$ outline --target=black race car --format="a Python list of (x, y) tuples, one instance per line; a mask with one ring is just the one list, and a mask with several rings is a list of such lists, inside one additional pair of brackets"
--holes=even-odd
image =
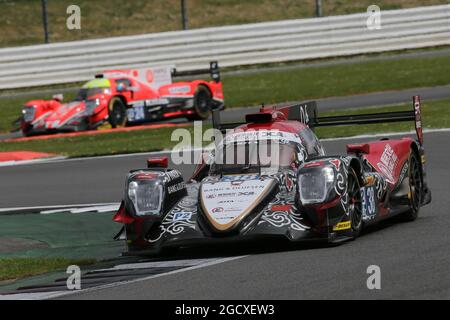
[[(184, 181), (181, 172), (175, 169), (167, 169), (168, 161), (166, 157), (149, 159), (148, 168), (131, 171), (127, 178), (124, 198), (114, 220), (124, 226), (114, 239), (127, 241), (128, 253), (135, 254), (158, 251), (162, 248), (174, 248), (199, 243), (208, 243), (274, 237), (280, 237), (292, 241), (321, 240), (334, 243), (356, 238), (364, 227), (384, 219), (399, 215), (408, 220), (415, 220), (421, 207), (431, 201), (431, 193), (427, 186), (421, 121), (420, 100), (416, 95), (413, 110), (407, 111), (331, 117), (317, 117), (317, 109), (314, 102), (283, 106), (262, 107), (259, 114), (247, 114), (245, 124), (220, 124), (219, 110), (213, 111), (213, 128), (227, 133), (220, 139), (216, 139), (215, 146), (201, 162), (188, 182)], [(405, 138), (347, 145), (347, 156), (327, 156), (321, 143), (312, 130), (319, 126), (364, 124), (395, 121), (414, 121), (419, 139)]]

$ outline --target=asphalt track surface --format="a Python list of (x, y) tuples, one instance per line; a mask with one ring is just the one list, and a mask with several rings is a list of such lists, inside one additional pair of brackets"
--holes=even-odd
[[(433, 202), (422, 209), (419, 219), (411, 223), (388, 221), (370, 229), (357, 240), (334, 247), (312, 246), (287, 246), (283, 243), (256, 243), (245, 245), (233, 245), (188, 252), (188, 258), (196, 259), (244, 256), (221, 263), (160, 276), (154, 278), (102, 289), (76, 293), (60, 298), (71, 299), (310, 299), (369, 299), (450, 298), (449, 246), (450, 211), (448, 156), (447, 144), (450, 138), (450, 132), (425, 133), (425, 144), (427, 153), (428, 181), (433, 194)], [(47, 180), (46, 185), (52, 189), (27, 190), (13, 203), (23, 205), (25, 199), (31, 204), (37, 204), (33, 198), (49, 200), (48, 196), (53, 193), (54, 203), (60, 203), (64, 200), (71, 202), (81, 199), (96, 202), (120, 200), (123, 190), (124, 176), (129, 169), (139, 167), (145, 162), (146, 155), (63, 161), (54, 163), (7, 167), (16, 171), (16, 175), (25, 176), (28, 181), (38, 178)], [(368, 276), (367, 269), (370, 264), (381, 267), (381, 290), (368, 290), (366, 284)], [(353, 138), (323, 142), (328, 154), (343, 154), (346, 143), (358, 141)], [(1, 179), (2, 201), (18, 192), (8, 187), (8, 183)], [(187, 177), (192, 167), (184, 166), (180, 168)]]
[[(0, 208), (35, 206), (81, 204), (104, 202), (115, 202), (121, 197), (124, 178), (129, 169), (143, 167), (148, 155), (142, 154), (134, 157), (110, 157), (94, 159), (83, 159), (41, 164), (25, 165), (10, 167), (0, 167)], [(347, 108), (357, 108), (406, 102), (410, 102), (413, 95), (418, 94), (422, 96), (422, 101), (450, 97), (450, 86), (442, 86), (438, 87), (413, 89), (398, 91), (366, 94), (347, 97), (339, 97), (322, 99), (318, 100), (319, 110), (327, 110)], [(257, 111), (257, 107), (251, 108), (229, 109), (224, 111), (221, 116), (223, 122), (231, 122), (242, 121), (245, 114)]]
[[(228, 255), (245, 255), (238, 259), (196, 269), (161, 276), (155, 278), (92, 291), (75, 293), (62, 298), (69, 299), (310, 299), (415, 299), (450, 298), (449, 246), (450, 208), (449, 188), (450, 174), (448, 167), (448, 151), (446, 147), (450, 138), (450, 133), (446, 132), (425, 134), (425, 139), (428, 163), (428, 181), (433, 194), (432, 204), (422, 208), (419, 218), (415, 222), (405, 223), (395, 221), (387, 221), (374, 228), (369, 229), (358, 239), (335, 247), (313, 246), (301, 246), (289, 247), (276, 243), (264, 243), (247, 246), (230, 246), (226, 248), (210, 249), (208, 254), (197, 250), (193, 258), (207, 258)], [(366, 283), (368, 277), (367, 268), (371, 265), (378, 265), (381, 270), (381, 290), (368, 290)], [(115, 168), (118, 176), (123, 167), (144, 160), (139, 156), (128, 158), (120, 158), (108, 163), (104, 170)], [(325, 146), (329, 154), (342, 153), (345, 145), (352, 139), (325, 142)], [(90, 187), (91, 192), (97, 188)]]

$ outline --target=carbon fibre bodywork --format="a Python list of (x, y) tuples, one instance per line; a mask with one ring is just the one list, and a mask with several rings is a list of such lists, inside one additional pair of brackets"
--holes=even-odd
[[(347, 146), (347, 155), (326, 155), (321, 144), (308, 124), (308, 113), (291, 109), (297, 106), (287, 108), (262, 108), (260, 118), (256, 115), (247, 118), (247, 123), (239, 125), (225, 136), (223, 146), (229, 136), (241, 137), (245, 140), (251, 137), (257, 141), (265, 139), (293, 143), (296, 156), (291, 162), (276, 169), (263, 167), (259, 161), (253, 173), (248, 171), (251, 166), (245, 166), (245, 172), (227, 172), (223, 166), (215, 166), (214, 162), (201, 162), (188, 183), (177, 181), (183, 194), (172, 195), (166, 194), (165, 203), (168, 201), (174, 205), (164, 205), (161, 213), (155, 216), (136, 215), (132, 208), (133, 204), (127, 193), (114, 220), (125, 225), (115, 239), (127, 240), (128, 254), (157, 252), (165, 247), (180, 247), (203, 243), (207, 244), (276, 237), (294, 242), (309, 241), (339, 242), (355, 238), (363, 227), (397, 215), (417, 215), (419, 207), (431, 202), (431, 193), (427, 186), (423, 145), (419, 142), (410, 138), (391, 140), (385, 139)], [(292, 121), (285, 114), (301, 115), (302, 121)], [(156, 171), (153, 167), (142, 171), (153, 175)], [(171, 169), (164, 169), (165, 175), (170, 174)], [(219, 154), (216, 148), (215, 157)]]

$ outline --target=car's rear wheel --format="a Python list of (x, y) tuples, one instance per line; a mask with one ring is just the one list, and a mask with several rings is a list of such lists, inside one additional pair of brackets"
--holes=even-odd
[(420, 165), (419, 159), (415, 152), (411, 151), (411, 154), (409, 158), (408, 180), (409, 184), (409, 194), (408, 192), (409, 210), (401, 216), (406, 221), (413, 221), (417, 218), (419, 213), (423, 195), (423, 178), (421, 170)]
[(351, 167), (348, 174), (347, 184), (348, 196), (348, 206), (349, 214), (351, 222), (351, 229), (353, 237), (355, 238), (361, 233), (363, 223), (362, 218), (362, 198), (360, 189), (361, 189), (360, 183), (356, 173)]
[(210, 92), (207, 88), (203, 86), (199, 86), (194, 96), (194, 106), (193, 108), (194, 114), (188, 116), (188, 120), (205, 120), (209, 118), (211, 107), (212, 101), (212, 97)]
[(126, 107), (124, 103), (121, 98), (117, 97), (113, 97), (110, 101), (108, 108), (109, 113), (108, 120), (112, 128), (124, 127), (126, 125), (127, 119), (126, 111)]

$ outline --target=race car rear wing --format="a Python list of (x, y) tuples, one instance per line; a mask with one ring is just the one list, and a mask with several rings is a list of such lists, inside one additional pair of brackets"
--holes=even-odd
[[(135, 77), (141, 73), (146, 76), (142, 76), (145, 83), (147, 74), (147, 70), (156, 69), (166, 69), (168, 74), (164, 78), (177, 77), (191, 76), (198, 75), (209, 74), (211, 78), (214, 82), (220, 82), (220, 73), (219, 68), (218, 61), (211, 61), (209, 64), (209, 69), (203, 69), (184, 71), (177, 71), (176, 66), (172, 65), (164, 66), (156, 66), (152, 68), (129, 69), (117, 70), (107, 70), (95, 75), (95, 78), (103, 78), (125, 76)], [(159, 75), (162, 72), (158, 72)], [(170, 82), (172, 81), (170, 78)]]
[(176, 77), (187, 76), (199, 75), (204, 74), (208, 74), (209, 72), (211, 79), (215, 82), (220, 82), (220, 73), (219, 68), (218, 61), (211, 61), (209, 64), (209, 69), (203, 69), (187, 71), (177, 71), (175, 67), (172, 71), (172, 76)]
[[(280, 106), (273, 106), (269, 108), (283, 113), (288, 120), (294, 120), (299, 121), (307, 125), (312, 129), (316, 127), (348, 125), (358, 125), (384, 123), (410, 121), (414, 121), (416, 131), (419, 143), (423, 145), (423, 135), (421, 115), (421, 105), (419, 96), (413, 96), (413, 110), (389, 112), (362, 114), (356, 114), (337, 116), (318, 117), (317, 105), (315, 101), (305, 102), (305, 103)], [(220, 116), (218, 111), (213, 111), (213, 127), (223, 132), (228, 129), (232, 129), (245, 123), (230, 123), (220, 124)], [(263, 113), (246, 116), (246, 122), (261, 122), (270, 121), (270, 117), (266, 117), (267, 113)], [(267, 111), (267, 108), (262, 107), (260, 111)]]
[(311, 128), (327, 126), (352, 125), (359, 125), (396, 122), (414, 121), (416, 133), (421, 146), (423, 143), (423, 134), (421, 114), (421, 109), (420, 96), (413, 96), (413, 106), (412, 110), (376, 113), (360, 114), (337, 116), (317, 117), (317, 106), (315, 109), (307, 124)]

